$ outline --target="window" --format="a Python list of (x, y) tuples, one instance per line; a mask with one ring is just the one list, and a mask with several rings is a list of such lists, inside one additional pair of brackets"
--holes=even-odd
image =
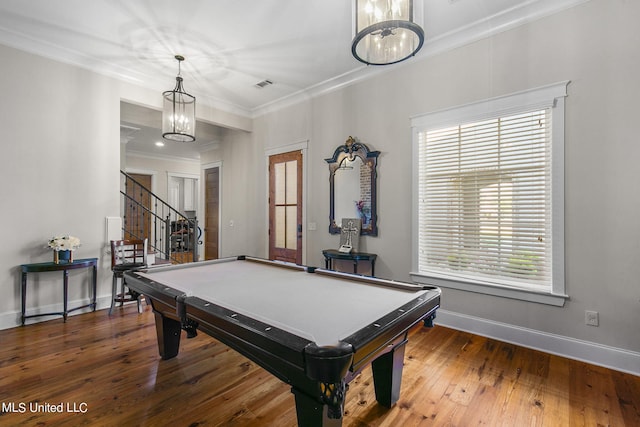
[(555, 85), (429, 114), (412, 119), (415, 164), (414, 185), (415, 209), (414, 225), (418, 230), (414, 244), (414, 280), (479, 292), (559, 305), (564, 304), (563, 166), (564, 102), (567, 83)]

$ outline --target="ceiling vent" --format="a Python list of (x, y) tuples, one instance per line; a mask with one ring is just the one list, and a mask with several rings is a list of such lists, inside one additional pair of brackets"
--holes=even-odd
[(265, 87), (273, 84), (273, 82), (269, 80), (264, 80), (257, 83), (256, 83), (255, 87), (259, 88), (261, 89)]

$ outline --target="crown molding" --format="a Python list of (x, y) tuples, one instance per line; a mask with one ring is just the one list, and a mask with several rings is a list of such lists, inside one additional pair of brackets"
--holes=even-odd
[(423, 61), (432, 57), (535, 21), (590, 1), (591, 0), (531, 0), (522, 4), (437, 37), (425, 41), (422, 50), (416, 54), (414, 58), (400, 63), (388, 66), (362, 66), (334, 78), (302, 90), (288, 96), (263, 105), (252, 110), (252, 119), (256, 117), (288, 107), (312, 98), (335, 91), (378, 75), (409, 66), (418, 61)]
[[(45, 41), (37, 40), (22, 33), (0, 27), (0, 40), (3, 45), (46, 58), (50, 60), (78, 67), (111, 78), (158, 92), (168, 89), (162, 83), (131, 69), (115, 65), (106, 61), (100, 61), (74, 50), (65, 48)], [(241, 116), (251, 118), (251, 110), (233, 103), (203, 94), (198, 94), (198, 101), (210, 107)]]
[(126, 150), (126, 157), (133, 157), (149, 159), (155, 160), (183, 162), (190, 163), (195, 163), (200, 164), (200, 158), (193, 158), (181, 157), (169, 155), (157, 154), (158, 153), (151, 154), (144, 152), (132, 150)]
[[(426, 40), (422, 49), (413, 59), (389, 66), (359, 66), (339, 76), (296, 92), (290, 95), (254, 108), (247, 108), (203, 94), (198, 97), (199, 102), (223, 111), (252, 119), (260, 116), (348, 86), (381, 74), (407, 66), (445, 52), (497, 34), (590, 1), (591, 0), (530, 0), (519, 5), (437, 37)], [(5, 45), (57, 61), (77, 66), (105, 76), (154, 90), (160, 90), (148, 77), (129, 69), (101, 61), (96, 63), (94, 58), (90, 58), (75, 51), (46, 42), (36, 40), (19, 32), (11, 31), (0, 27), (0, 39)]]

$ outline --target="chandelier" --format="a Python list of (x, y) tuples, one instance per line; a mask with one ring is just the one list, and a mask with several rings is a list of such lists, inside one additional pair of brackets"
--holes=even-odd
[(187, 93), (182, 86), (183, 79), (180, 73), (180, 64), (185, 58), (179, 54), (174, 57), (178, 62), (178, 74), (176, 78), (176, 87), (172, 90), (163, 92), (163, 107), (162, 130), (162, 135), (164, 139), (181, 142), (191, 142), (195, 141), (195, 127), (196, 123), (195, 116), (195, 97)]
[(424, 30), (414, 22), (414, 0), (355, 0), (354, 21), (355, 36), (352, 43), (352, 54), (358, 60), (368, 65), (386, 65), (400, 62), (416, 54), (423, 44), (424, 40)]

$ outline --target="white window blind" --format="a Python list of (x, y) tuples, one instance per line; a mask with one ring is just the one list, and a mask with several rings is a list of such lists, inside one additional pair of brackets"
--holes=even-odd
[(551, 108), (539, 108), (458, 125), (420, 131), (418, 135), (418, 272), (505, 285), (550, 290), (552, 283), (552, 263), (551, 130)]

